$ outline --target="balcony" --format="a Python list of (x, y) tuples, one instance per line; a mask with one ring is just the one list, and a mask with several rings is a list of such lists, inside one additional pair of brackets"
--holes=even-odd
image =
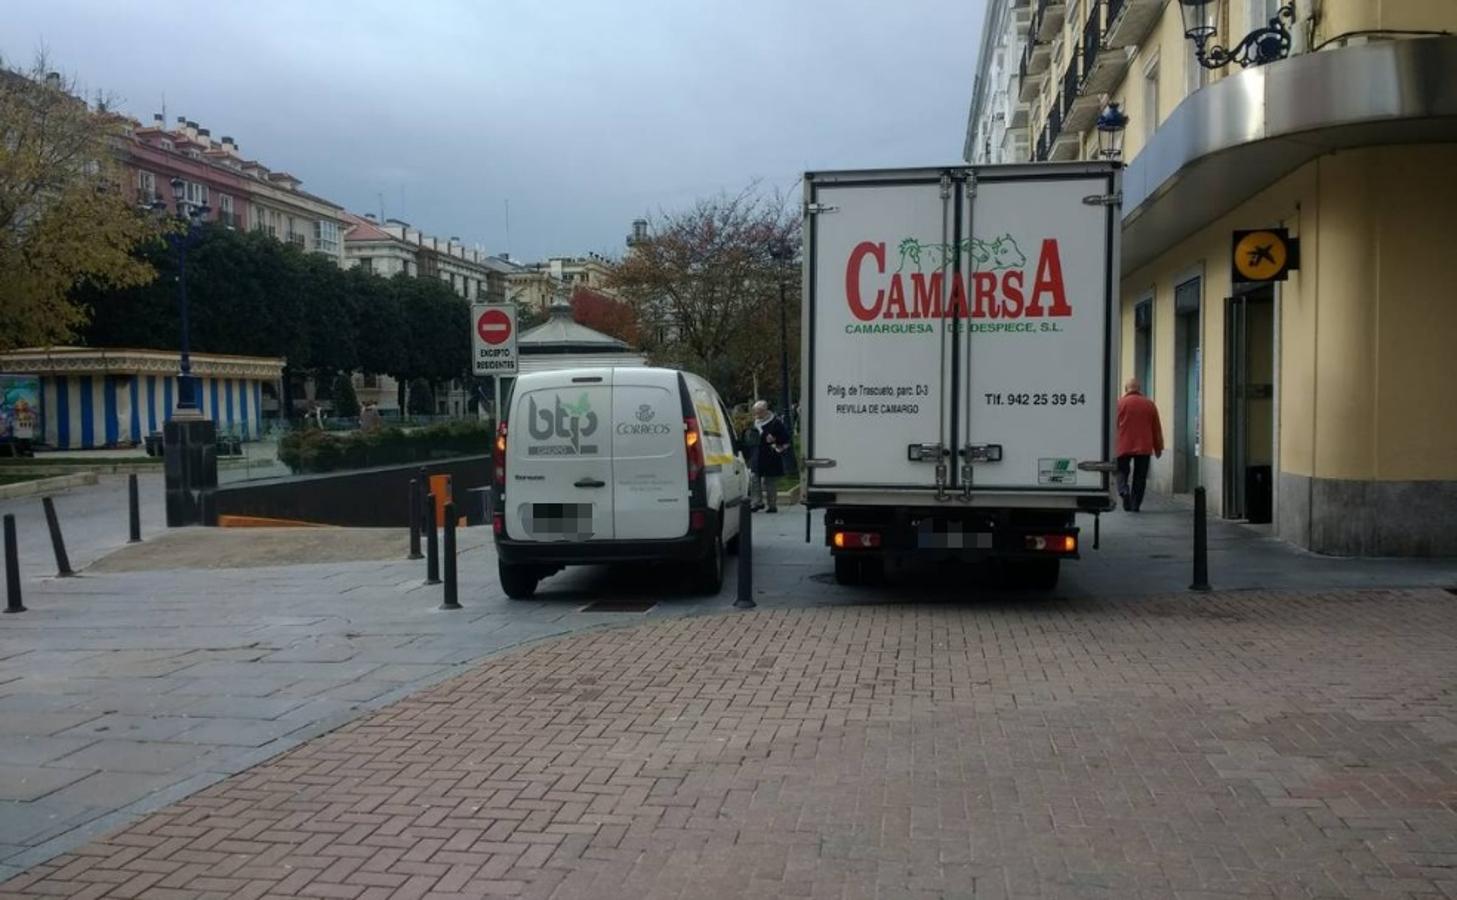
[(1025, 128), (1028, 123), (1030, 116), (1030, 103), (1025, 101), (1017, 101), (1012, 105), (1012, 109), (1008, 123), (1009, 128)]
[(1064, 24), (1066, 8), (1066, 0), (1038, 0), (1037, 12), (1034, 19), (1035, 25), (1032, 31), (1036, 40), (1047, 42), (1052, 40), (1059, 32)]
[(1105, 11), (1109, 22), (1128, 0), (1107, 0), (1100, 5), (1103, 9), (1093, 9), (1084, 28), (1081, 44), (1083, 67), (1081, 90), (1083, 94), (1094, 97), (1111, 92), (1125, 76), (1129, 65), (1129, 52), (1124, 49), (1112, 49), (1108, 47), (1100, 22), (1100, 12)]
[(1121, 49), (1138, 45), (1148, 34), (1158, 21), (1164, 9), (1165, 0), (1107, 0), (1106, 23), (1103, 46), (1108, 49)]
[(1045, 161), (1048, 157), (1048, 131), (1045, 125), (1038, 138), (1033, 159), (1035, 161)]
[(1024, 102), (1029, 102), (1037, 96), (1042, 86), (1042, 76), (1047, 71), (1051, 54), (1049, 45), (1044, 43), (1028, 43), (1024, 50), (1019, 68), (1019, 77), (1018, 98)]

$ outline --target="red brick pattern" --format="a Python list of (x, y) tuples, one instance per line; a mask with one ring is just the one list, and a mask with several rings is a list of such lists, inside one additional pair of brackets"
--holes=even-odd
[(1036, 601), (841, 607), (703, 617), (573, 636), (508, 654), (232, 778), (0, 886), (0, 897), (158, 898), (742, 897), (864, 898), (1015, 897), (1457, 897), (1457, 597), (1432, 590), (1348, 592), (1308, 596), (1232, 594), (1136, 601)]

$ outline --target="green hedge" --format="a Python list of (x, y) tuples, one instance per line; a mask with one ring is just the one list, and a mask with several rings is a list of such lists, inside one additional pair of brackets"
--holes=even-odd
[(289, 432), (279, 441), (278, 458), (295, 473), (316, 473), (367, 468), (490, 453), (492, 429), (491, 423), (475, 420), (458, 420), (407, 431), (397, 427), (385, 427), (375, 432), (329, 432), (312, 427)]

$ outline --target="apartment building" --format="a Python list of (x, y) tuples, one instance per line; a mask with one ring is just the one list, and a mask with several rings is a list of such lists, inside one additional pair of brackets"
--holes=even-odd
[(578, 257), (551, 257), (544, 261), (520, 266), (509, 278), (509, 295), (513, 301), (546, 313), (558, 297), (571, 295), (573, 289), (580, 286), (609, 295), (613, 293), (605, 287), (613, 264), (606, 257), (593, 253)]
[[(1121, 356), (1124, 375), (1138, 377), (1161, 410), (1169, 450), (1151, 469), (1154, 489), (1179, 494), (1204, 486), (1214, 514), (1262, 525), (1283, 539), (1325, 554), (1418, 556), (1457, 554), (1457, 414), (1439, 386), (1457, 381), (1457, 307), (1446, 301), (1457, 278), (1457, 257), (1445, 248), (1457, 195), (1457, 77), (1457, 3), (1422, 0), (1205, 0), (991, 0), (963, 155), (976, 162), (1078, 159), (1098, 153), (1096, 118), (1109, 102), (1126, 112), (1121, 277)], [(1234, 271), (1237, 231), (1276, 233), (1291, 254), (1284, 280), (1246, 281)], [(1218, 62), (1219, 48), (1264, 47), (1265, 57), (1206, 68), (1188, 31), (1205, 36), (1205, 60)]]
[(237, 142), (230, 135), (214, 139), (210, 130), (180, 115), (174, 127), (168, 129), (161, 114), (155, 114), (151, 126), (133, 120), (118, 148), (140, 203), (162, 203), (175, 212), (172, 179), (182, 178), (186, 201), (209, 206), (208, 219), (234, 228), (260, 230), (303, 250), (331, 257), (337, 265), (344, 266), (345, 210), (340, 206), (303, 190), (301, 179), (244, 157)]

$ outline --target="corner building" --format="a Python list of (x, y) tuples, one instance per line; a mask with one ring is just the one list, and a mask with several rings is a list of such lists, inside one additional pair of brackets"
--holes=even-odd
[[(1095, 118), (1106, 102), (1118, 102), (1127, 116), (1121, 262), (1121, 348), (1123, 377), (1138, 376), (1160, 409), (1168, 449), (1150, 470), (1152, 489), (1180, 495), (1204, 485), (1212, 514), (1259, 523), (1284, 540), (1324, 554), (1374, 556), (1457, 555), (1457, 288), (1457, 3), (1429, 0), (1296, 0), (1289, 57), (1261, 65), (1210, 70), (1198, 65), (1176, 0), (991, 0), (965, 147), (970, 162), (1087, 158), (1099, 153)], [(1284, 281), (1241, 285), (1231, 275), (1235, 231), (1282, 228), (1299, 242), (1299, 264)], [(1219, 45), (1230, 46), (1277, 14), (1274, 0), (1211, 0), (1203, 11)]]

